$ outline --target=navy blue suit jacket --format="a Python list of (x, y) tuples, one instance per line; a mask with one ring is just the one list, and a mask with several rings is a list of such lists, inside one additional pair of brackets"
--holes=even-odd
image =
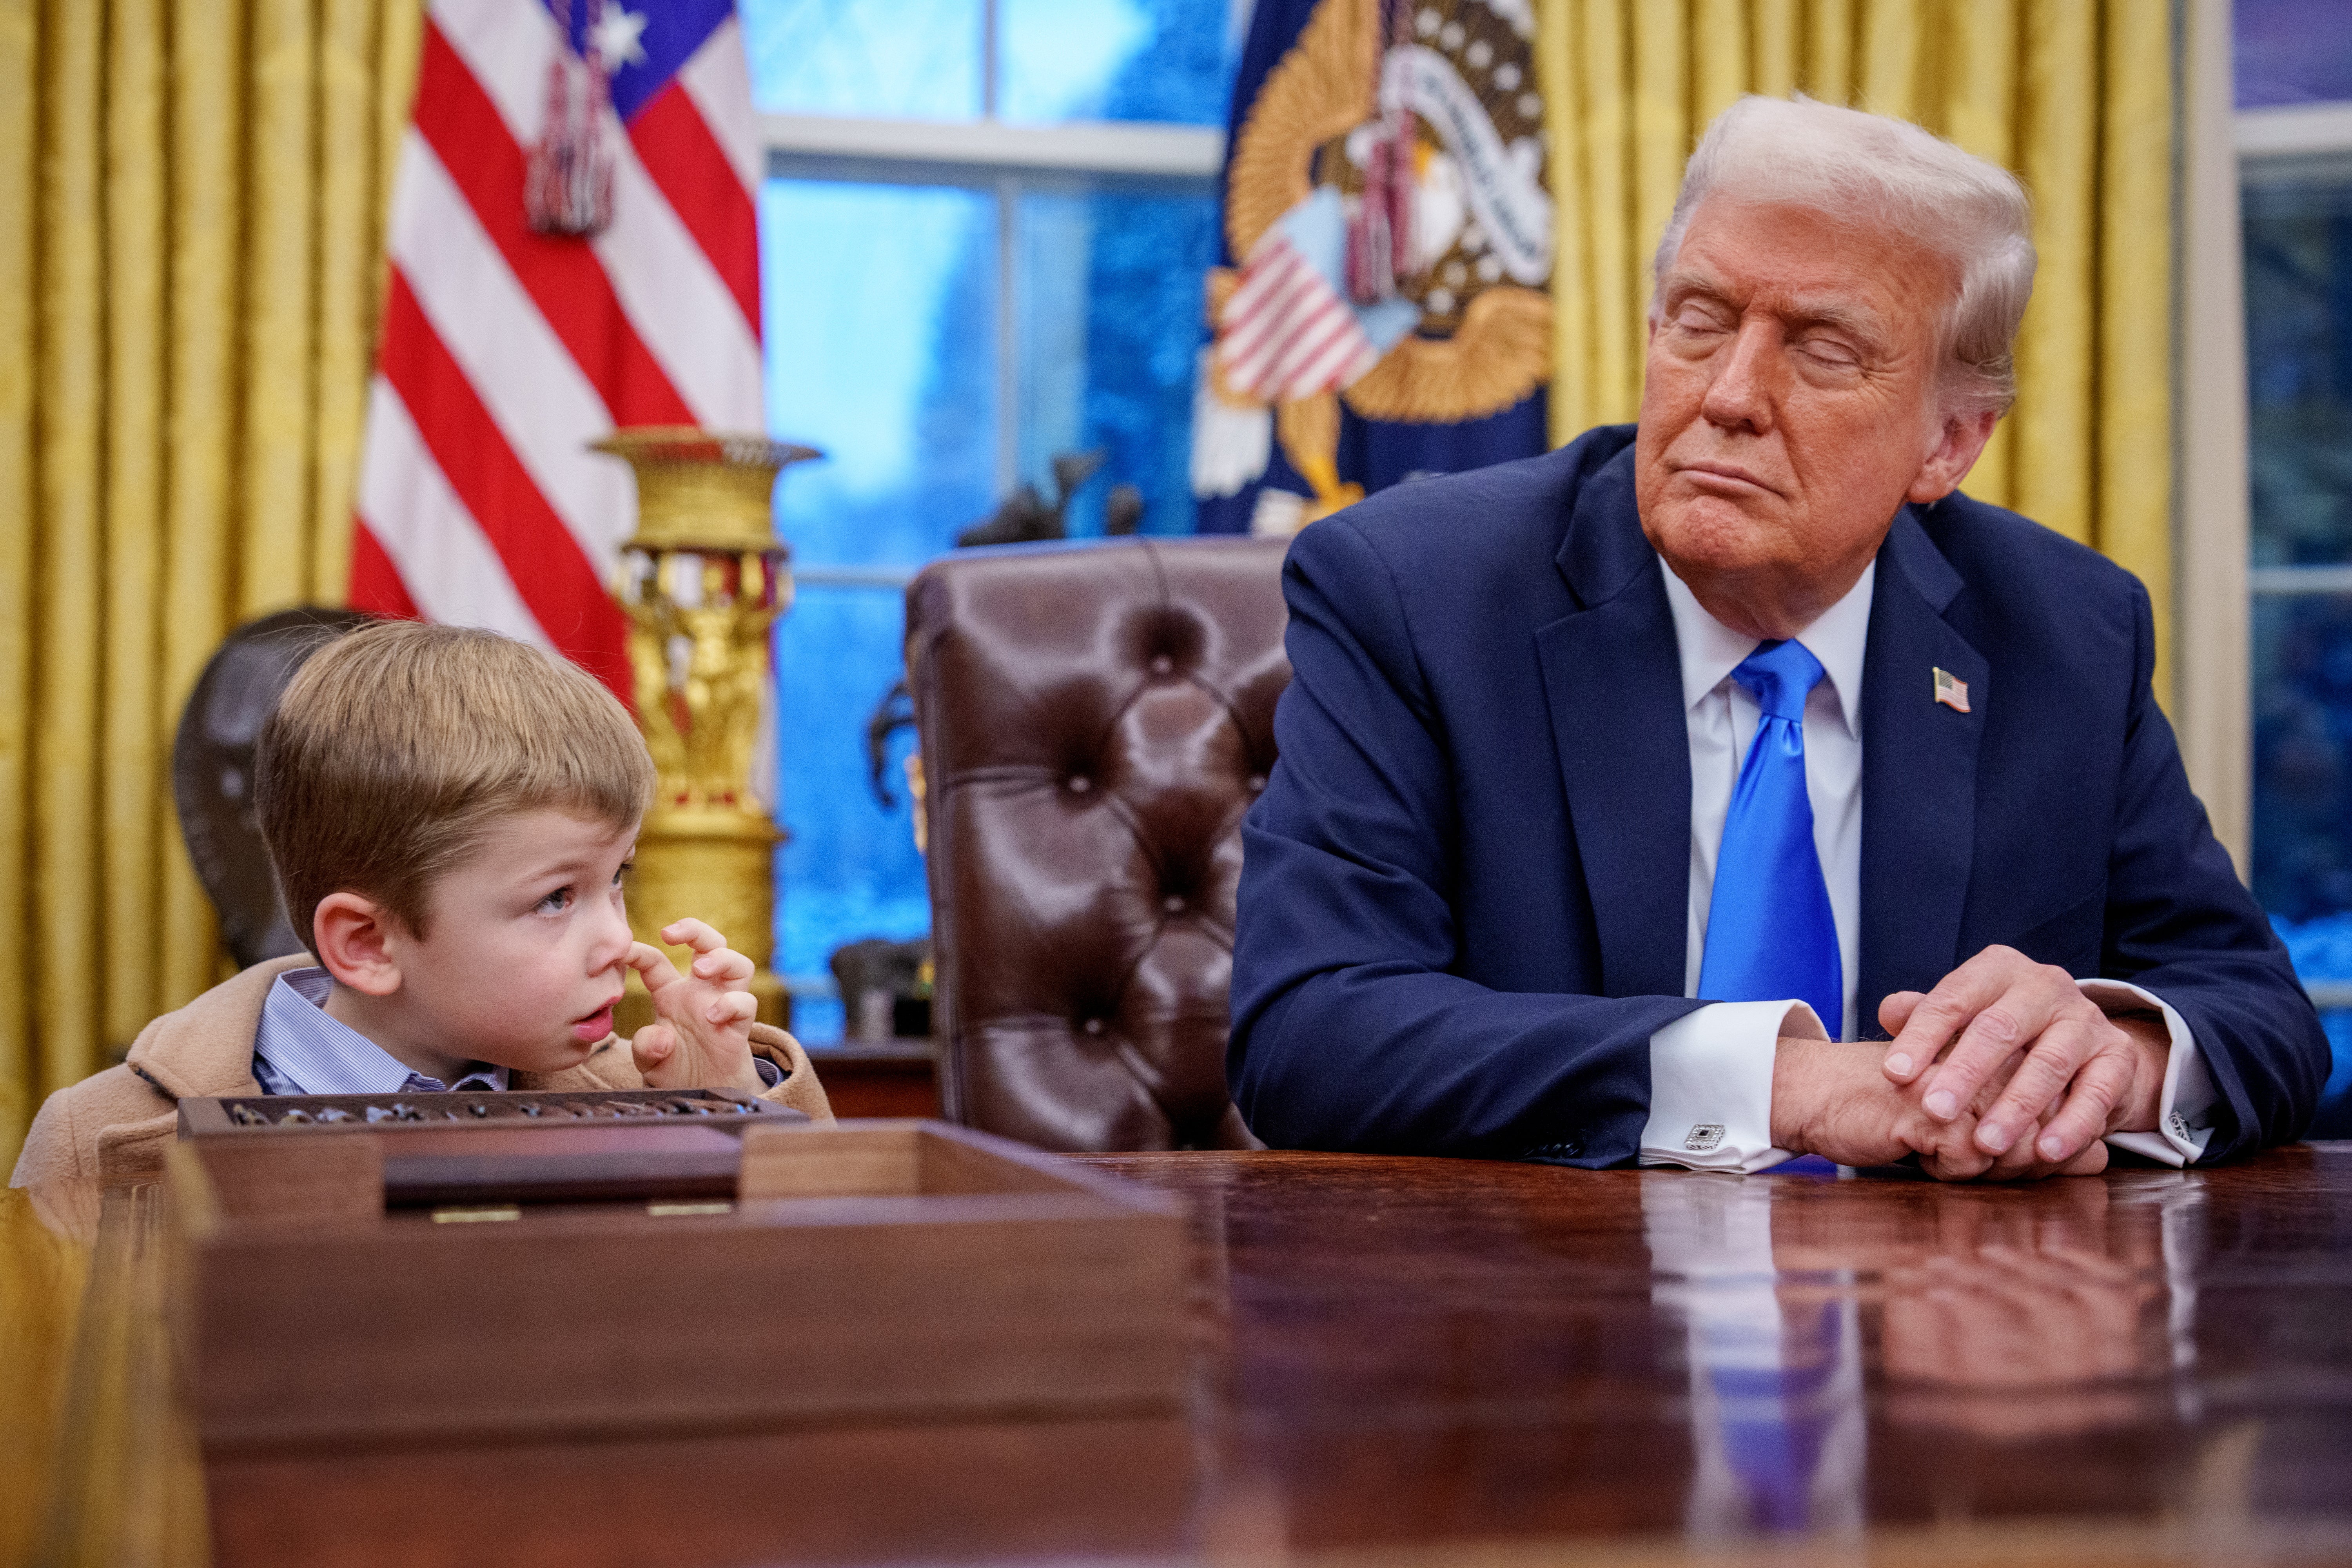
[[(1659, 562), (1638, 525), (1630, 426), (1618, 426), (1541, 458), (1391, 489), (1301, 533), (1284, 569), (1294, 679), (1276, 713), (1279, 763), (1244, 824), (1228, 1070), (1234, 1099), (1253, 1131), (1275, 1146), (1528, 1158), (1600, 1167), (1633, 1159), (1649, 1110), (1649, 1036), (1701, 1004), (1684, 998), (1691, 785), (1677, 647)], [(1888, 993), (1928, 989), (1962, 961), (1998, 942), (2081, 976), (2134, 980), (2166, 998), (2193, 1027), (2221, 1098), (2208, 1160), (2294, 1138), (2309, 1121), (2327, 1066), (2326, 1042), (2281, 945), (2211, 834), (2152, 692), (2150, 605), (2137, 580), (2103, 558), (2017, 515), (1957, 496), (1899, 513), (1879, 553), (1864, 666), (1859, 1012), (1867, 1029)], [(1969, 713), (1932, 700), (1937, 667), (1968, 683)]]

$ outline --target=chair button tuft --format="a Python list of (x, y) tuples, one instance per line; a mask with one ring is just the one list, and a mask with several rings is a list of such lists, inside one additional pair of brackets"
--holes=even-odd
[(1074, 774), (1066, 782), (1066, 787), (1071, 794), (1087, 794), (1092, 788), (1092, 782), (1087, 776), (1081, 774)]
[(1104, 1033), (1106, 1026), (1102, 1018), (1097, 1016), (1086, 1018), (1081, 1026), (1082, 1032), (1089, 1036), (1099, 1036)]
[(1174, 668), (1174, 661), (1169, 655), (1162, 654), (1153, 657), (1150, 663), (1150, 668), (1154, 675), (1163, 676), (1171, 674)]
[(1253, 793), (1262, 793), (1268, 783), (1266, 775), (1260, 773), (1252, 773), (1246, 781), (1247, 788)]
[(1180, 895), (1171, 894), (1163, 898), (1161, 905), (1164, 911), (1171, 914), (1182, 912), (1186, 907), (1186, 900)]

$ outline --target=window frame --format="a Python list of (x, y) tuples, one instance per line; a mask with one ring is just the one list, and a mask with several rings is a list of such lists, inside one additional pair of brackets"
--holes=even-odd
[[(1016, 251), (1020, 198), (1031, 192), (1135, 191), (1160, 195), (1215, 195), (1223, 171), (1226, 142), (1222, 127), (1150, 121), (1012, 122), (997, 118), (1000, 10), (996, 0), (982, 0), (982, 112), (977, 118), (938, 121), (763, 112), (757, 116), (766, 178), (961, 187), (992, 194), (997, 225), (995, 488), (1002, 497), (1019, 484), (1022, 283)], [(902, 588), (920, 565), (839, 567), (820, 563), (795, 566), (795, 580), (805, 587)]]
[[(2171, 701), (2190, 778), (2244, 879), (2252, 871), (2252, 611), (2255, 599), (2352, 592), (2352, 565), (2255, 566), (2252, 565), (2249, 426), (2242, 193), (2249, 181), (2352, 164), (2352, 101), (2240, 109), (2236, 104), (2231, 0), (2190, 0), (2183, 22), (2181, 193), (2176, 243), (2179, 337), (2176, 351), (2174, 557), (2177, 616)], [(2306, 981), (2305, 988), (2322, 1009), (2352, 1007), (2352, 981)]]
[[(1222, 127), (1147, 121), (1009, 122), (997, 118), (998, 6), (995, 0), (983, 0), (982, 110), (978, 118), (936, 121), (761, 112), (757, 115), (764, 178), (964, 188), (993, 195), (997, 226), (995, 490), (1001, 499), (1020, 481), (1022, 345), (1018, 329), (1024, 301), (1017, 251), (1019, 205), (1024, 194), (1126, 191), (1157, 195), (1215, 195), (1223, 174), (1226, 139)], [(842, 564), (794, 561), (795, 590), (901, 593), (923, 564)], [(785, 975), (786, 988), (802, 1003), (840, 1000), (830, 973)]]

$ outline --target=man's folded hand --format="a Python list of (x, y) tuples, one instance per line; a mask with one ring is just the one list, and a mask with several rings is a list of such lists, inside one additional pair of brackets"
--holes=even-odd
[(1972, 1144), (1992, 1161), (1990, 1174), (2000, 1178), (2074, 1163), (2112, 1131), (2150, 1130), (2156, 1125), (2170, 1044), (2161, 1017), (2136, 1013), (2109, 1016), (2063, 969), (2034, 963), (2011, 948), (1993, 945), (1961, 965), (1928, 993), (1897, 993), (1885, 999), (1879, 1021), (1895, 1037), (1885, 1049), (1884, 1074), (1892, 1084), (1916, 1089), (1926, 1113), (1950, 1127), (1972, 1119)]
[[(2032, 1179), (2057, 1174), (2091, 1174), (2105, 1168), (2107, 1149), (2097, 1140), (2064, 1161), (2001, 1161), (1980, 1146), (1978, 1108), (1993, 1103), (2010, 1083), (2008, 1064), (1998, 1065), (1973, 1099), (1948, 1119), (1927, 1111), (1920, 1086), (1891, 1084), (1882, 1068), (1880, 1049), (1874, 1045), (1784, 1037), (1778, 1043), (1772, 1089), (1773, 1146), (1794, 1152), (1818, 1154), (1847, 1166), (1890, 1165), (1916, 1153), (1922, 1171), (1943, 1181)], [(2035, 1142), (2029, 1137), (2022, 1145), (2030, 1156)]]

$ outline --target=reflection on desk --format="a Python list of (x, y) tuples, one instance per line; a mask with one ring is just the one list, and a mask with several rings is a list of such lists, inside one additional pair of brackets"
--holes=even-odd
[[(139, 1189), (110, 1194), (43, 1516), (48, 1559), (242, 1563), (697, 1563), (1087, 1559), (1536, 1563), (1572, 1543), (1580, 1561), (1623, 1563), (1895, 1560), (1942, 1563), (2352, 1562), (2352, 1146), (2292, 1148), (2211, 1172), (2137, 1171), (2008, 1190), (1824, 1173), (1725, 1176), (1281, 1152), (1096, 1156), (1087, 1163), (1185, 1196), (1192, 1210), (1198, 1394), (1190, 1418), (725, 1433), (686, 1439), (239, 1458), (199, 1472), (161, 1366), (153, 1207)], [(10, 1357), (37, 1352), (27, 1294), (5, 1320)], [(38, 1367), (0, 1365), (0, 1385), (31, 1388)]]
[(1855, 1532), (1865, 1516), (1865, 1318), (1873, 1318), (1888, 1423), (2005, 1439), (2051, 1437), (2162, 1421), (2176, 1402), (2193, 1397), (2195, 1282), (2185, 1263), (2202, 1186), (2195, 1178), (2158, 1176), (2130, 1187), (2096, 1180), (2060, 1183), (2032, 1204), (1994, 1187), (1948, 1188), (1936, 1198), (1933, 1227), (1898, 1230), (1885, 1224), (1885, 1196), (1871, 1182), (1829, 1179), (1797, 1204), (1789, 1184), (1722, 1176), (1657, 1174), (1641, 1185), (1658, 1305), (1685, 1323), (1696, 1469), (1686, 1519), (1693, 1534), (1708, 1538), (1765, 1528)]

